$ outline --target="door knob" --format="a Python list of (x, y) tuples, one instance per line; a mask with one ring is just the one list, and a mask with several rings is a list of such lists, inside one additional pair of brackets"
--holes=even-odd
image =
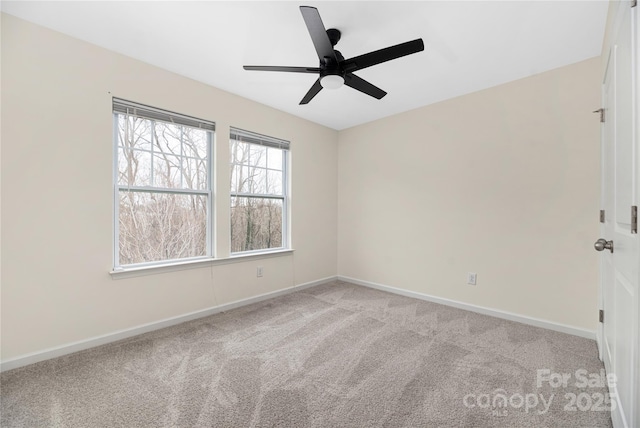
[(613, 244), (613, 241), (606, 241), (605, 239), (601, 238), (595, 242), (594, 246), (597, 251), (603, 251), (604, 249), (608, 249), (612, 254), (614, 250)]

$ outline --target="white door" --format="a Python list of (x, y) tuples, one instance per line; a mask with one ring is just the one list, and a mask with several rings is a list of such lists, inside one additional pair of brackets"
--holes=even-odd
[[(620, 4), (608, 47), (608, 60), (603, 82), (604, 124), (602, 143), (602, 207), (605, 211), (605, 219), (601, 226), (601, 238), (612, 243), (612, 251), (605, 247), (601, 256), (601, 303), (604, 310), (604, 321), (600, 336), (601, 352), (607, 373), (616, 375), (616, 384), (609, 391), (618, 397), (616, 407), (612, 413), (614, 427), (639, 427), (638, 402), (639, 363), (638, 352), (639, 273), (640, 255), (638, 234), (632, 231), (632, 207), (638, 205), (638, 145), (634, 129), (638, 124), (636, 109), (637, 92), (634, 82), (637, 78), (635, 36), (635, 11), (627, 1)], [(605, 242), (601, 242), (598, 249), (602, 249)]]

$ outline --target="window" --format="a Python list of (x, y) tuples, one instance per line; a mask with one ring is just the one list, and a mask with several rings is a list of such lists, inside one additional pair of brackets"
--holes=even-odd
[(232, 128), (230, 137), (231, 153), (231, 252), (236, 253), (288, 247), (286, 222), (287, 204), (287, 167), (289, 143), (284, 141)]
[(118, 269), (125, 265), (165, 263), (171, 261), (212, 256), (212, 190), (212, 144), (215, 127), (214, 123), (193, 118), (114, 98), (113, 103), (114, 127), (114, 196), (115, 224), (114, 267)]

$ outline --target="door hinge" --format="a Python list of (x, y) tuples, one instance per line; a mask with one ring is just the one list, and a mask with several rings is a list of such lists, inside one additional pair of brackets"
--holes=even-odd
[(600, 115), (600, 122), (603, 123), (605, 122), (605, 110), (604, 108), (600, 108), (600, 109), (593, 111), (593, 113), (599, 113)]
[(600, 212), (599, 219), (600, 223), (604, 223), (605, 221), (605, 210), (600, 210)]
[(599, 310), (599, 322), (602, 323), (604, 322), (604, 312), (603, 310)]
[(638, 232), (638, 221), (637, 217), (638, 213), (638, 207), (636, 206), (632, 206), (631, 209), (631, 233), (633, 234), (637, 234)]

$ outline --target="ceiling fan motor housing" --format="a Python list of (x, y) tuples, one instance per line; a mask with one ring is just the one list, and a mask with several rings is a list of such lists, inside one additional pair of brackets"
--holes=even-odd
[(331, 29), (326, 30), (327, 35), (329, 38), (331, 45), (334, 46), (338, 43), (341, 37), (341, 32), (338, 30), (334, 28), (329, 28)]
[(344, 57), (340, 52), (336, 50), (335, 53), (337, 62), (329, 57), (324, 57), (320, 63), (320, 78), (329, 75), (333, 75), (340, 76), (344, 78), (346, 73), (342, 66), (342, 62), (344, 61)]

